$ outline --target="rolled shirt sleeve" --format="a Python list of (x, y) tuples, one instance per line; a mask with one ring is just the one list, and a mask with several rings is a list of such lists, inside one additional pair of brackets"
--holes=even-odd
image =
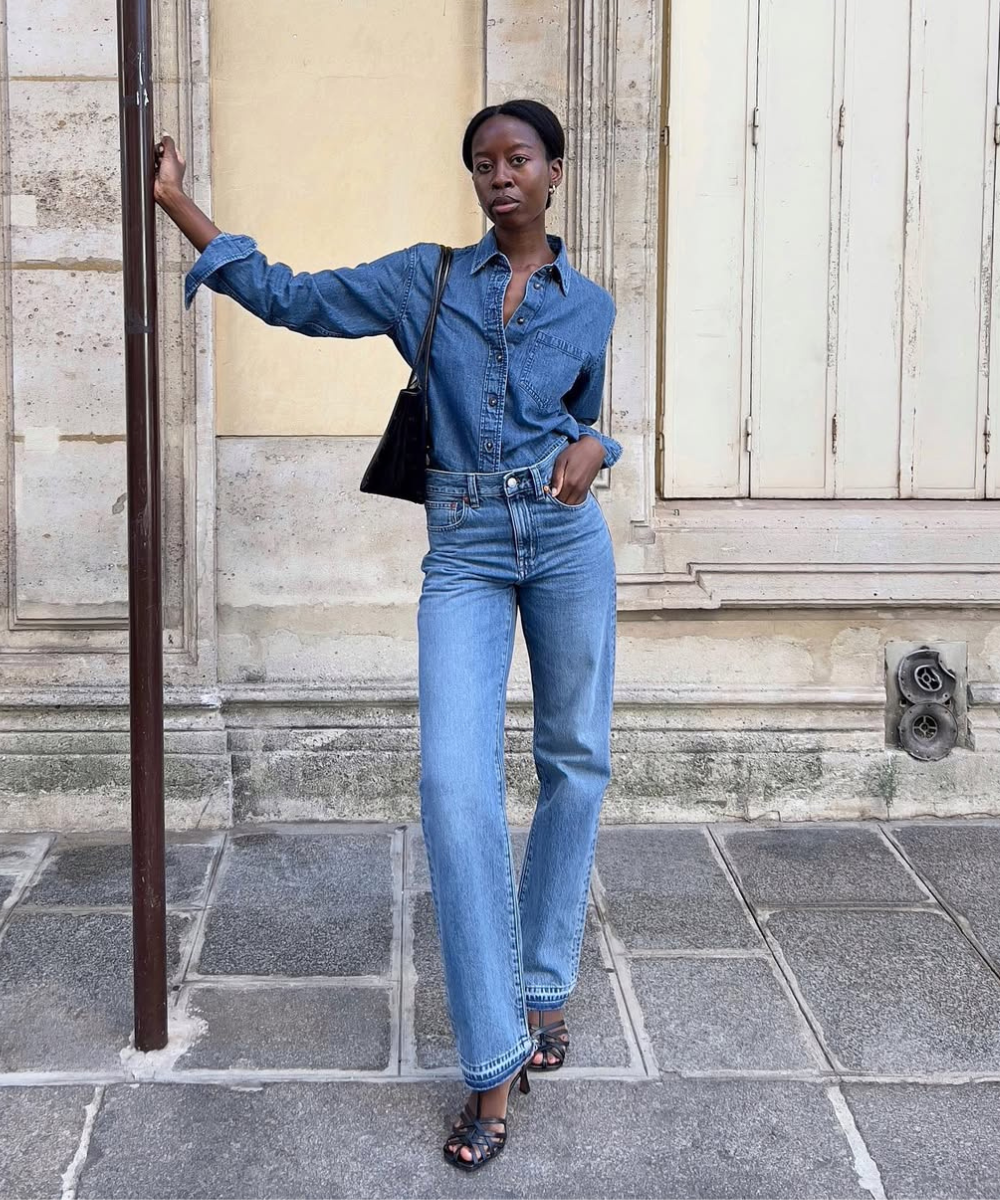
[(211, 241), (188, 272), (185, 282), (185, 305), (189, 308), (200, 285), (228, 296), (266, 323), (312, 336), (355, 338), (393, 333), (405, 312), (414, 273), (415, 252), (413, 247), (352, 268), (295, 273), (283, 263), (269, 263), (250, 236), (222, 233)]

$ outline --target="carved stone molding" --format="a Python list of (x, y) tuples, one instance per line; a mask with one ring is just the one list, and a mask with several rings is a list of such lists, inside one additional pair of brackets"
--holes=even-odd
[[(523, 96), (540, 99), (564, 116), (567, 136), (567, 162), (561, 212), (555, 209), (573, 263), (585, 275), (614, 292), (614, 238), (616, 50), (619, 0), (571, 0), (565, 10), (536, 0), (486, 0), (486, 92), (490, 103)], [(601, 429), (613, 435), (613, 354), (609, 356)]]
[(567, 243), (581, 272), (611, 291), (613, 285), (615, 148), (617, 0), (577, 0), (569, 5), (569, 43), (566, 115), (571, 164), (566, 183), (566, 217)]
[(850, 607), (1000, 608), (1000, 515), (981, 503), (962, 501), (801, 501), (674, 501), (661, 504), (651, 525), (654, 543), (642, 545), (651, 569), (619, 575), (621, 607), (634, 610), (672, 608), (783, 607), (830, 609)]

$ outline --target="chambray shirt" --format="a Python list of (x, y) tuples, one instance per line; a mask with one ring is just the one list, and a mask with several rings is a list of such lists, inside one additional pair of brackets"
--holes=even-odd
[[(477, 245), (456, 249), (434, 332), (428, 387), (432, 468), (458, 472), (497, 472), (530, 466), (546, 457), (563, 438), (598, 437), (605, 449), (604, 466), (612, 466), (621, 455), (621, 445), (591, 427), (599, 416), (608, 343), (616, 310), (610, 294), (571, 267), (562, 239), (549, 237), (556, 261), (535, 271), (528, 281), (524, 299), (505, 327), (502, 302), (512, 270), (491, 229)], [(383, 334), (390, 338), (406, 362), (412, 367), (430, 308), (440, 250), (436, 244), (417, 244), (353, 268), (294, 273), (282, 263), (270, 264), (249, 236), (222, 233), (212, 240), (187, 274), (184, 300), (189, 307), (200, 283), (232, 298), (265, 322), (312, 336), (355, 338)]]

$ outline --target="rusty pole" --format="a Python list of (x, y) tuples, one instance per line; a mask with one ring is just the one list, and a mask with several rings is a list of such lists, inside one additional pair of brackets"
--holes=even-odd
[(125, 341), (128, 521), (129, 632), (135, 1046), (142, 1052), (162, 1048), (167, 1040), (166, 930), (164, 843), (162, 630), (160, 566), (161, 542), (155, 224), (152, 56), (150, 0), (118, 0), (118, 23)]

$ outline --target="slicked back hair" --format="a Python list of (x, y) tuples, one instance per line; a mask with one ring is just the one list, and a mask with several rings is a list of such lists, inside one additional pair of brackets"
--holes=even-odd
[[(565, 153), (565, 134), (559, 119), (553, 111), (540, 102), (528, 99), (520, 99), (485, 107), (471, 119), (465, 131), (462, 147), (462, 155), (465, 166), (471, 172), (473, 168), (472, 145), (475, 134), (484, 123), (495, 116), (507, 116), (521, 120), (532, 127), (538, 135), (545, 149), (547, 161), (563, 158)], [(546, 207), (551, 205), (551, 194)]]

